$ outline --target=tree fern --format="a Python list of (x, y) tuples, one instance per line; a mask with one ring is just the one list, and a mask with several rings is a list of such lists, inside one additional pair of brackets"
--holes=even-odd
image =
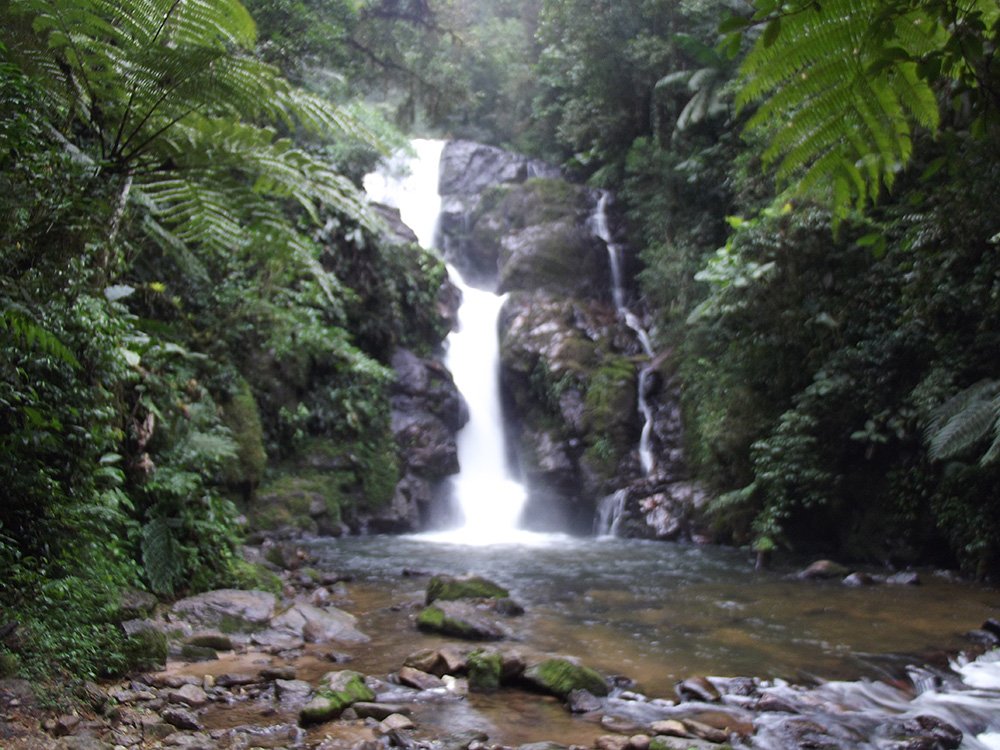
[[(125, 175), (118, 202), (123, 210), (127, 202), (153, 209), (154, 221), (144, 223), (161, 246), (232, 252), (246, 246), (260, 229), (276, 249), (300, 255), (313, 253), (312, 244), (278, 212), (261, 207), (270, 199), (293, 199), (317, 222), (322, 212), (332, 210), (368, 223), (366, 205), (355, 186), (327, 165), (259, 123), (283, 121), (285, 128), (302, 128), (329, 138), (351, 138), (381, 149), (381, 141), (346, 110), (287, 83), (274, 68), (250, 54), (257, 35), (251, 18), (239, 0), (125, 0), (10, 0), (10, 13), (30, 21), (32, 33), (11, 34), (10, 43), (21, 64), (41, 82), (51, 101), (64, 113), (67, 133), (83, 132), (97, 170)], [(303, 256), (302, 265), (312, 269), (315, 259)], [(108, 238), (116, 238), (117, 220)]]
[(51, 332), (31, 320), (26, 316), (12, 309), (0, 311), (0, 333), (6, 333), (22, 346), (27, 349), (35, 349), (59, 361), (76, 369), (80, 366), (76, 356)]
[(780, 33), (766, 33), (759, 38), (742, 66), (742, 86), (736, 97), (738, 106), (759, 105), (747, 124), (748, 131), (766, 137), (765, 161), (776, 165), (779, 179), (795, 183), (799, 193), (818, 194), (832, 205), (836, 218), (843, 218), (852, 207), (861, 208), (877, 198), (883, 186), (891, 187), (898, 172), (909, 162), (912, 152), (912, 132), (917, 125), (935, 131), (939, 120), (938, 105), (930, 83), (919, 75), (915, 60), (937, 48), (942, 40), (940, 29), (921, 10), (912, 10), (894, 19), (895, 25), (888, 31), (875, 21), (883, 19), (881, 0), (825, 0), (771, 21), (774, 30), (780, 21)]
[(1000, 455), (1000, 380), (983, 380), (963, 390), (941, 405), (931, 414), (931, 418), (925, 430), (925, 439), (928, 445), (928, 452), (932, 460), (946, 460), (963, 456), (991, 436), (991, 443), (979, 460), (984, 465), (995, 461)]
[(165, 518), (155, 517), (143, 526), (141, 544), (144, 567), (147, 579), (155, 593), (168, 594), (173, 592), (184, 568), (183, 550), (173, 533), (171, 522)]

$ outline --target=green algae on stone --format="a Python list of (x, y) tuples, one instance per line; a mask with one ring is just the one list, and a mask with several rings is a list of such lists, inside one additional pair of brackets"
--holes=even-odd
[(448, 576), (434, 576), (428, 584), (426, 592), (426, 604), (430, 605), (437, 600), (478, 599), (498, 599), (510, 597), (508, 590), (482, 577), (474, 576), (459, 578)]
[(323, 680), (325, 684), (318, 689), (310, 701), (300, 710), (299, 721), (302, 725), (320, 723), (337, 718), (342, 712), (355, 703), (374, 701), (375, 693), (365, 684), (363, 674), (349, 670), (344, 671), (328, 673)]
[(503, 662), (501, 654), (494, 651), (476, 650), (467, 656), (467, 664), (469, 689), (474, 692), (488, 692), (496, 690), (500, 687)]
[(419, 630), (471, 640), (502, 640), (510, 635), (500, 623), (486, 614), (477, 610), (471, 603), (458, 601), (444, 601), (424, 608), (417, 617), (416, 624)]
[(525, 670), (523, 679), (539, 690), (564, 698), (574, 690), (583, 689), (597, 696), (608, 695), (608, 688), (605, 679), (596, 671), (561, 658), (551, 658), (534, 665)]

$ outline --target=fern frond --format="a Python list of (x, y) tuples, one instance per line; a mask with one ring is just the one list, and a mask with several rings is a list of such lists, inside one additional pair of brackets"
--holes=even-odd
[(183, 572), (183, 550), (174, 535), (170, 521), (161, 517), (154, 517), (142, 527), (141, 549), (146, 576), (154, 592), (162, 594), (172, 593)]
[[(960, 456), (982, 441), (991, 431), (1000, 436), (1000, 381), (984, 380), (960, 392), (939, 407), (933, 412), (925, 433), (930, 459), (935, 460), (944, 460)], [(982, 460), (995, 452), (997, 437)]]
[(19, 344), (28, 349), (35, 349), (61, 362), (74, 368), (80, 368), (79, 362), (71, 350), (62, 343), (59, 338), (24, 315), (12, 309), (0, 311), (0, 332), (5, 332), (12, 336)]
[(759, 39), (742, 66), (737, 106), (760, 105), (748, 122), (746, 131), (761, 134), (769, 141), (764, 156), (766, 163), (776, 163), (779, 179), (795, 184), (797, 193), (816, 193), (831, 203), (835, 216), (844, 216), (851, 205), (861, 207), (877, 198), (883, 186), (891, 188), (897, 174), (912, 156), (912, 131), (917, 125), (935, 131), (939, 121), (938, 103), (930, 86), (917, 75), (917, 67), (904, 57), (921, 55), (934, 46), (934, 25), (914, 12), (899, 20), (899, 33), (891, 40), (906, 52), (900, 60), (883, 60), (882, 40), (871, 32), (881, 7), (878, 0), (825, 0), (820, 7), (783, 17), (782, 33), (770, 45)]

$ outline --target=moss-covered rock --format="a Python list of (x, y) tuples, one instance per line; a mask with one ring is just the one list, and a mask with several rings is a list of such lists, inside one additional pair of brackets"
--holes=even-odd
[(470, 640), (500, 640), (506, 638), (509, 634), (506, 628), (496, 619), (479, 610), (469, 602), (461, 601), (439, 601), (425, 608), (419, 613), (416, 623), (419, 630)]
[(312, 698), (300, 711), (299, 722), (304, 725), (320, 723), (337, 718), (345, 710), (356, 702), (366, 702), (374, 700), (375, 694), (365, 684), (363, 674), (348, 670), (329, 673), (323, 678), (323, 684), (316, 692)]
[(596, 696), (608, 695), (608, 687), (604, 678), (597, 671), (562, 658), (551, 658), (528, 667), (523, 674), (523, 680), (536, 689), (563, 698), (567, 697), (572, 690), (586, 690)]
[(165, 668), (168, 654), (168, 645), (166, 635), (153, 627), (137, 629), (126, 636), (123, 646), (123, 651), (128, 671), (157, 671)]
[(467, 658), (468, 681), (470, 690), (477, 692), (487, 692), (497, 690), (501, 684), (503, 661), (501, 654), (493, 651), (477, 650), (469, 654)]
[(434, 576), (427, 585), (425, 601), (428, 605), (437, 600), (448, 601), (462, 599), (500, 599), (509, 597), (509, 591), (495, 583), (479, 576), (458, 577), (444, 576)]

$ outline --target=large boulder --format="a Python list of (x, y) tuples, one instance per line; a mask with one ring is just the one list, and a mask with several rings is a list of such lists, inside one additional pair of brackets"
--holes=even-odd
[(375, 694), (365, 683), (363, 675), (349, 670), (337, 671), (324, 676), (321, 687), (316, 691), (312, 699), (300, 710), (299, 723), (305, 725), (320, 723), (337, 718), (354, 703), (374, 701)]
[(595, 696), (606, 696), (609, 691), (606, 680), (596, 671), (564, 658), (550, 658), (529, 666), (521, 677), (527, 684), (538, 690), (563, 698), (568, 697), (574, 690), (585, 690)]
[(514, 233), (506, 234), (501, 240), (498, 260), (499, 268), (499, 292), (545, 289), (568, 297), (610, 298), (611, 288), (607, 255), (603, 244), (588, 227), (566, 218), (538, 225), (532, 225)]
[(258, 630), (267, 625), (274, 612), (276, 601), (275, 595), (267, 592), (224, 589), (201, 593), (175, 602), (170, 611), (173, 616), (189, 624), (204, 628), (215, 628), (225, 632), (234, 632)]
[(365, 643), (370, 639), (356, 628), (357, 619), (348, 613), (334, 607), (321, 608), (303, 603), (295, 603), (271, 621), (270, 627), (279, 632), (297, 637), (309, 643), (324, 643), (330, 641), (336, 641), (344, 643)]
[(449, 601), (463, 599), (501, 599), (509, 596), (509, 590), (487, 579), (477, 576), (456, 577), (441, 575), (431, 577), (426, 590), (425, 600), (428, 605), (437, 600)]
[(480, 229), (476, 228), (480, 214), (485, 213), (482, 203), (489, 196), (486, 208), (495, 207), (503, 193), (494, 192), (497, 187), (521, 184), (532, 178), (559, 178), (559, 170), (541, 162), (494, 147), (467, 141), (453, 141), (446, 144), (441, 157), (439, 192), (442, 197), (440, 221), (441, 243), (444, 256), (457, 267), (468, 283), (485, 288), (494, 288), (497, 275), (498, 238), (507, 224), (501, 214), (492, 214), (483, 219)]
[(468, 601), (457, 600), (453, 601), (438, 601), (424, 608), (417, 617), (417, 626), (420, 630), (470, 640), (502, 640), (511, 636), (511, 632), (494, 613), (487, 609), (479, 607)]

